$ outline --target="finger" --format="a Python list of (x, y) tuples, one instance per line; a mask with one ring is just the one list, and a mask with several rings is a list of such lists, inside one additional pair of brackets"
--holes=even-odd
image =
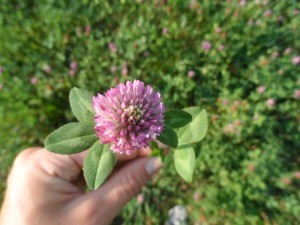
[[(143, 148), (143, 149), (136, 151), (131, 155), (121, 154), (116, 154), (118, 165), (122, 165), (127, 161), (132, 160), (136, 158), (149, 156), (151, 152), (150, 148)], [(88, 154), (88, 150), (82, 152), (81, 153), (75, 154), (70, 155), (70, 156), (78, 166), (81, 170), (83, 168), (84, 160), (87, 154)]]
[(70, 155), (70, 156), (74, 161), (81, 170), (83, 168), (84, 160), (87, 154), (88, 154), (88, 150), (87, 150), (85, 151), (84, 151), (80, 153)]
[(156, 158), (140, 158), (132, 161), (125, 166), (112, 177), (99, 189), (88, 193), (84, 196), (82, 196), (81, 203), (77, 210), (82, 210), (85, 208), (94, 211), (99, 208), (99, 205), (105, 205), (107, 210), (107, 216), (114, 218), (127, 202), (131, 200), (133, 197), (139, 193), (141, 189), (146, 183), (162, 166), (160, 159)]
[(81, 160), (84, 156), (85, 153), (81, 154), (81, 153), (74, 157), (69, 155), (64, 155), (56, 154), (45, 149), (46, 148), (36, 147), (34, 148), (30, 148), (23, 151), (18, 155), (14, 163), (14, 167), (23, 167), (27, 165), (32, 170), (36, 171), (40, 169), (45, 173), (51, 177), (58, 177), (69, 182), (72, 181), (72, 182), (77, 180), (79, 176), (82, 171), (82, 167), (79, 166)]
[(135, 159), (135, 158), (148, 156), (151, 152), (150, 148), (143, 148), (139, 150), (132, 152), (134, 153), (130, 155), (124, 154), (118, 154), (118, 153), (116, 154), (117, 158), (118, 163), (119, 162)]
[(129, 155), (123, 156), (117, 155), (117, 162), (116, 167), (119, 168), (123, 167), (125, 165), (131, 161), (138, 158), (145, 157), (149, 156), (151, 153), (151, 149), (149, 148), (144, 148), (142, 149), (134, 152), (136, 153), (132, 156), (133, 155)]

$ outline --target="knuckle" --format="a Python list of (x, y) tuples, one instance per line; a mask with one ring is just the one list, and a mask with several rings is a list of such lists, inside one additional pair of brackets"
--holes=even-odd
[(15, 160), (14, 163), (14, 167), (19, 166), (25, 166), (29, 164), (30, 164), (30, 163), (32, 159), (32, 157), (37, 150), (37, 148), (28, 148), (30, 149), (26, 149), (21, 152), (17, 155)]
[(121, 183), (123, 188), (125, 192), (128, 196), (129, 198), (133, 198), (135, 195), (139, 193), (143, 185), (140, 179), (138, 179), (137, 175), (133, 172), (127, 172), (122, 178), (122, 183)]

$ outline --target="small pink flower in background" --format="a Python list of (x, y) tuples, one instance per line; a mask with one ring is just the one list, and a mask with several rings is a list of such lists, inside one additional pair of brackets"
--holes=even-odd
[(2, 74), (4, 70), (4, 69), (1, 65), (0, 67), (0, 74)]
[(269, 9), (265, 11), (263, 15), (265, 16), (263, 17), (270, 17), (272, 14), (272, 10)]
[(43, 68), (43, 71), (49, 74), (50, 73), (52, 69), (51, 66), (47, 65), (46, 64)]
[(0, 90), (4, 89), (3, 88), (3, 84), (0, 83)]
[(142, 205), (144, 202), (145, 201), (144, 196), (143, 194), (138, 194), (137, 196), (137, 200), (138, 204)]
[(221, 33), (222, 31), (223, 30), (219, 27), (218, 26), (215, 30), (216, 33)]
[(76, 70), (78, 66), (77, 62), (73, 61), (70, 63), (70, 65), (69, 76), (72, 77), (76, 76), (75, 75)]
[(284, 178), (281, 179), (281, 180), (284, 185), (289, 186), (292, 182), (292, 180), (290, 178), (286, 177)]
[(193, 1), (190, 1), (189, 5), (189, 9), (192, 10), (193, 10), (197, 9), (198, 3), (196, 0), (191, 0)]
[(128, 71), (127, 67), (123, 67), (121, 71), (121, 73), (123, 76), (127, 76), (128, 75)]
[(275, 58), (277, 58), (279, 56), (279, 52), (276, 51), (272, 53), (272, 57)]
[(296, 171), (295, 173), (294, 171), (294, 178), (299, 179), (300, 179), (300, 171)]
[(222, 101), (223, 105), (227, 105), (226, 106), (230, 104), (230, 101), (226, 99), (225, 99)]
[(167, 34), (168, 32), (168, 28), (164, 27), (162, 31), (163, 34)]
[(235, 102), (234, 100), (234, 106), (239, 106), (240, 105), (240, 101), (236, 100)]
[(300, 99), (300, 90), (295, 90), (294, 93), (293, 97), (294, 95), (294, 98), (299, 99)]
[(239, 5), (243, 7), (246, 6), (247, 2), (246, 0), (240, 0)]
[(76, 70), (78, 66), (77, 62), (74, 61), (70, 63), (70, 69), (72, 70)]
[(137, 0), (138, 3), (143, 3), (143, 0)]
[(202, 44), (202, 46), (201, 46), (204, 51), (209, 51), (211, 48), (211, 43), (208, 41), (203, 41)]
[(298, 9), (294, 9), (293, 11), (293, 15), (298, 15), (299, 14), (299, 10)]
[(234, 120), (233, 124), (236, 126), (239, 126), (243, 123), (239, 120)]
[(164, 124), (163, 115), (165, 111), (161, 96), (157, 91), (156, 93), (150, 85), (145, 86), (143, 82), (136, 80), (134, 82), (128, 81), (124, 84), (120, 84), (109, 90), (103, 95), (99, 94), (95, 97), (93, 97), (93, 107), (96, 113), (95, 118), (95, 131), (102, 144), (111, 144), (111, 150), (120, 153), (125, 153), (129, 155), (138, 150), (149, 146), (150, 142), (158, 137), (164, 128)]
[(292, 60), (293, 64), (296, 65), (300, 64), (300, 56), (294, 56)]
[(273, 107), (275, 104), (276, 103), (274, 99), (271, 98), (266, 101), (266, 105), (269, 107)]
[(138, 23), (138, 27), (142, 27), (143, 24), (142, 21), (139, 21)]
[(195, 76), (195, 72), (193, 70), (189, 70), (191, 71), (188, 71), (188, 76), (189, 78), (193, 78)]
[(36, 77), (32, 77), (30, 80), (31, 84), (34, 85), (38, 83), (38, 78)]
[(196, 191), (193, 195), (193, 199), (196, 201), (200, 201), (202, 198), (201, 194), (197, 192)]
[(116, 53), (118, 52), (118, 50), (115, 44), (116, 43), (110, 42), (109, 45), (108, 45), (111, 52)]
[(254, 172), (256, 169), (257, 168), (253, 165), (251, 163), (248, 167), (248, 171), (250, 172)]
[(111, 72), (114, 73), (117, 71), (117, 67), (116, 66), (112, 66), (110, 69)]
[(75, 75), (75, 71), (71, 69), (70, 71), (69, 69), (69, 75), (70, 77), (74, 77)]
[(265, 86), (260, 86), (257, 88), (257, 92), (261, 94), (265, 92), (266, 88)]
[(91, 26), (90, 25), (86, 25), (85, 29), (85, 33), (87, 36), (90, 35), (91, 31)]
[(287, 55), (291, 53), (292, 49), (289, 47), (284, 50), (284, 54)]
[(221, 45), (218, 46), (218, 50), (221, 51), (223, 51), (225, 47), (225, 46), (221, 44)]
[(232, 134), (236, 132), (236, 130), (234, 124), (231, 124), (231, 123), (227, 125), (223, 128), (223, 132), (226, 134)]

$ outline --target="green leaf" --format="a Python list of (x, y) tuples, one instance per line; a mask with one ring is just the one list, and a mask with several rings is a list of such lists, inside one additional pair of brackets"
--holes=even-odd
[(178, 173), (184, 180), (188, 182), (192, 182), (194, 169), (195, 167), (195, 153), (193, 147), (190, 145), (184, 145), (177, 148), (174, 153), (174, 162), (175, 168)]
[(158, 156), (160, 157), (162, 162), (164, 162), (166, 156), (163, 149), (160, 149), (157, 143), (153, 141), (151, 143), (151, 152), (150, 156), (153, 157), (158, 157)]
[(165, 144), (173, 148), (176, 148), (178, 145), (178, 140), (177, 136), (175, 132), (169, 125), (165, 124), (164, 130), (160, 135), (158, 138), (158, 140), (164, 144)]
[(192, 108), (183, 109), (192, 115), (192, 122), (191, 122), (187, 125), (181, 128), (177, 131), (179, 145), (182, 145), (189, 144), (201, 141), (205, 136), (207, 132), (208, 126), (207, 114), (205, 110), (204, 109), (200, 111), (201, 110), (197, 107), (190, 107)]
[(170, 125), (173, 128), (178, 128), (182, 127), (186, 125), (192, 121), (192, 117), (189, 113), (182, 110), (174, 109), (170, 109), (172, 110), (167, 110), (165, 113), (164, 119), (166, 124)]
[(50, 151), (61, 154), (72, 154), (81, 152), (88, 149), (94, 142), (98, 140), (95, 134), (93, 126), (77, 122), (75, 123), (70, 123), (63, 126), (59, 128), (47, 136), (44, 142), (45, 148)]
[(98, 188), (105, 180), (110, 174), (113, 169), (114, 166), (116, 161), (116, 157), (114, 153), (110, 150), (110, 146), (108, 145), (103, 145), (98, 141), (94, 143), (94, 144), (90, 149), (84, 161), (84, 176), (87, 184), (89, 188), (94, 190)]
[(83, 90), (75, 87), (73, 88), (72, 88), (70, 92), (69, 99), (72, 111), (75, 116), (80, 122), (87, 123), (93, 123), (94, 111), (92, 107), (92, 98), (93, 94), (85, 90)]

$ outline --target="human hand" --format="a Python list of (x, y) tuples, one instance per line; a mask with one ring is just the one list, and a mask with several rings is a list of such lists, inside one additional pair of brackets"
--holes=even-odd
[(73, 155), (58, 155), (41, 148), (32, 148), (21, 152), (15, 161), (8, 179), (8, 185), (3, 205), (1, 210), (0, 221), (0, 225), (56, 225), (60, 224), (69, 225), (99, 225), (110, 224), (111, 222), (127, 202), (140, 192), (141, 189), (151, 177), (155, 173), (163, 166), (159, 159), (144, 157), (149, 155), (150, 150), (141, 150), (137, 153), (129, 156), (121, 155), (117, 157), (118, 161), (118, 165), (106, 182), (98, 189), (94, 191), (86, 192), (82, 191), (83, 181), (82, 172), (83, 162), (86, 152)]

